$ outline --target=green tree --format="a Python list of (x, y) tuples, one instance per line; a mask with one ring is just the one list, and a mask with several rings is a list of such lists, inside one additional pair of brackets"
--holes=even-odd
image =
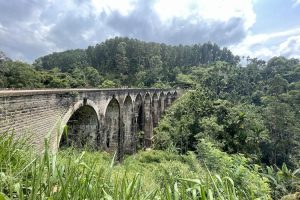
[(1, 68), (0, 77), (2, 76), (1, 81), (4, 87), (5, 86), (11, 88), (38, 88), (43, 87), (42, 82), (42, 78), (40, 74), (31, 66), (28, 64), (17, 61), (18, 62), (10, 61), (4, 61), (3, 63), (2, 61), (0, 68)]
[(288, 88), (289, 83), (288, 82), (288, 81), (280, 76), (281, 75), (276, 74), (275, 77), (270, 79), (269, 82), (268, 86), (268, 91), (269, 95), (280, 95), (278, 94), (286, 93)]
[(119, 77), (123, 83), (127, 85), (128, 83), (129, 68), (128, 67), (128, 60), (126, 56), (126, 44), (125, 42), (121, 42), (117, 45), (116, 54), (116, 60), (115, 58), (116, 66), (116, 73), (120, 73)]
[(193, 92), (190, 92), (183, 97), (169, 110), (155, 130), (156, 134), (156, 146), (159, 148), (163, 148), (174, 145), (177, 148), (183, 153), (189, 150), (193, 150), (199, 139), (207, 138), (215, 143), (223, 150), (229, 153), (243, 153), (256, 158), (261, 158), (261, 151), (260, 146), (268, 137), (268, 131), (263, 123), (262, 118), (257, 109), (253, 106), (246, 104), (232, 104), (231, 102), (224, 100), (214, 100), (208, 92), (199, 89)]
[(77, 83), (75, 83), (75, 81), (70, 75), (66, 73), (62, 73), (59, 68), (53, 68), (52, 70), (46, 71), (42, 71), (40, 72), (43, 78), (43, 83), (44, 87), (51, 88), (64, 88), (77, 87)]
[(269, 164), (275, 164), (279, 166), (286, 162), (289, 166), (294, 166), (298, 164), (294, 162), (294, 158), (299, 158), (300, 146), (300, 121), (296, 114), (291, 106), (285, 103), (281, 102), (275, 97), (268, 97), (264, 99), (264, 103), (268, 105), (264, 108), (264, 121), (269, 130), (270, 134), (270, 142), (265, 144), (264, 149), (264, 161)]
[(95, 68), (91, 67), (88, 66), (83, 69), (85, 74), (86, 81), (89, 86), (95, 87), (100, 86), (98, 85), (102, 82), (102, 78), (99, 73)]
[(117, 83), (114, 82), (110, 80), (104, 80), (100, 86), (102, 88), (114, 88), (118, 87)]
[(77, 67), (73, 69), (72, 72), (72, 76), (76, 81), (76, 86), (74, 87), (86, 87), (88, 86), (85, 73), (84, 72), (82, 68), (78, 67)]

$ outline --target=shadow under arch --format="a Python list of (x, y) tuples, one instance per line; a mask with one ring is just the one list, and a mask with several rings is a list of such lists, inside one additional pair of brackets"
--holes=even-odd
[(177, 91), (175, 90), (172, 96), (172, 103), (177, 99), (178, 95)]
[(144, 147), (144, 107), (143, 100), (141, 94), (137, 94), (137, 95), (134, 102), (134, 139), (133, 137), (134, 143), (134, 151), (137, 151), (137, 149), (142, 149), (140, 148)]
[(165, 99), (165, 109), (168, 107), (172, 104), (172, 96), (171, 92), (168, 92)]
[(121, 143), (122, 137), (121, 139), (120, 124), (120, 107), (119, 103), (116, 98), (113, 97), (108, 104), (105, 110), (104, 119), (104, 125), (103, 123), (104, 129), (104, 148), (109, 152), (113, 152), (117, 151), (118, 155), (120, 155), (121, 148), (120, 150)]
[(72, 106), (64, 116), (62, 120), (60, 132), (56, 149), (61, 148), (73, 146), (77, 148), (81, 148), (86, 147), (94, 149), (98, 147), (99, 135), (99, 120), (98, 109), (96, 105), (93, 101), (86, 99), (82, 101), (78, 102)]
[(150, 147), (152, 143), (153, 125), (152, 116), (151, 101), (151, 97), (149, 93), (146, 93), (144, 100), (144, 139), (145, 147)]
[(134, 121), (133, 102), (131, 97), (129, 96), (131, 95), (127, 95), (123, 103), (123, 118), (122, 116), (124, 127), (124, 139), (123, 137), (124, 145), (124, 149), (125, 153), (133, 153), (134, 151), (134, 147), (133, 145), (135, 141), (134, 140), (134, 127), (133, 129)]
[(158, 125), (159, 117), (159, 99), (157, 93), (154, 93), (152, 97), (152, 113), (153, 123), (153, 127), (156, 127)]
[(159, 119), (161, 119), (163, 114), (165, 110), (165, 99), (166, 97), (164, 93), (165, 92), (161, 92), (159, 96), (158, 106), (159, 108)]

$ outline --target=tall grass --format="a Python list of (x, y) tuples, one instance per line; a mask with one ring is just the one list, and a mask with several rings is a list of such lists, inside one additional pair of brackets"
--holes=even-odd
[(33, 154), (30, 149), (23, 140), (13, 140), (13, 136), (4, 133), (0, 137), (0, 199), (71, 199), (122, 199), (126, 200), (159, 199), (171, 200), (188, 199), (255, 199), (250, 196), (241, 196), (242, 192), (238, 190), (233, 181), (230, 177), (222, 177), (202, 169), (194, 155), (181, 156), (161, 151), (153, 151), (141, 152), (135, 155), (127, 157), (122, 165), (114, 162), (114, 157), (104, 152), (80, 152), (74, 149), (68, 149), (57, 154), (53, 154), (49, 151), (48, 142), (45, 140), (45, 151), (40, 155)]

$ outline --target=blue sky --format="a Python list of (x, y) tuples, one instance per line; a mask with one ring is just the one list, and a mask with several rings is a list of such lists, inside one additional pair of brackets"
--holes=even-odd
[(289, 29), (296, 28), (300, 26), (300, 4), (298, 5), (295, 3), (298, 1), (286, 0), (261, 0), (254, 3), (254, 11), (256, 14), (256, 22), (252, 28), (254, 33), (261, 33), (259, 32), (271, 33), (277, 31), (283, 31)]
[(174, 45), (202, 43), (210, 41), (231, 49), (236, 55), (255, 57), (266, 59), (279, 55), (300, 58), (300, 0), (121, 0), (9, 0), (0, 0), (0, 50), (5, 52), (11, 58), (30, 62), (39, 57), (54, 52), (77, 48), (85, 48), (89, 45), (94, 45), (114, 36), (126, 36), (147, 41), (161, 42)]
[(249, 29), (245, 38), (236, 45), (231, 45), (230, 48), (234, 53), (246, 56), (247, 55), (264, 59), (268, 59), (274, 56), (283, 56), (300, 58), (300, 0), (256, 0), (252, 2), (253, 4), (253, 11), (256, 16), (255, 23)]

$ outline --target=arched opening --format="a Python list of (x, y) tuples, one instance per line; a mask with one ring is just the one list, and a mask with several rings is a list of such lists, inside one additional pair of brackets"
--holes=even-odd
[(165, 102), (165, 106), (166, 108), (170, 106), (172, 102), (172, 95), (169, 91), (166, 96)]
[(97, 114), (93, 107), (92, 107), (88, 105), (84, 105), (75, 111), (70, 118), (67, 123), (64, 129), (60, 142), (59, 146), (60, 148), (64, 148), (72, 146), (78, 148), (91, 148), (93, 149), (97, 147), (97, 140), (99, 140), (98, 133), (99, 128), (99, 124)]
[(162, 118), (163, 112), (164, 114), (165, 106), (165, 96), (163, 92), (161, 92), (159, 98), (159, 104), (158, 102), (159, 106), (158, 104), (159, 108), (159, 118)]
[(145, 96), (144, 105), (144, 132), (145, 136), (144, 139), (145, 147), (150, 147), (152, 143), (153, 125), (151, 109), (151, 98), (149, 93), (148, 92)]
[(142, 149), (140, 148), (144, 147), (144, 109), (142, 97), (139, 93), (136, 97), (135, 102), (135, 108), (134, 119), (135, 125), (134, 142), (135, 146), (134, 147), (134, 151), (138, 150), (136, 149)]
[(177, 92), (178, 91), (175, 91), (172, 96), (172, 103), (176, 100), (178, 95)]
[(133, 143), (134, 143), (133, 124), (133, 105), (131, 97), (129, 95), (125, 98), (124, 105), (123, 119), (124, 125), (124, 151), (127, 153), (133, 153), (134, 151)]
[(157, 93), (154, 93), (152, 99), (152, 113), (153, 123), (153, 127), (156, 127), (158, 125), (159, 115), (159, 101)]
[(120, 132), (120, 107), (118, 102), (114, 97), (109, 103), (106, 109), (104, 120), (104, 145), (107, 151), (109, 152), (113, 152), (117, 151), (119, 156), (120, 150), (121, 139)]

